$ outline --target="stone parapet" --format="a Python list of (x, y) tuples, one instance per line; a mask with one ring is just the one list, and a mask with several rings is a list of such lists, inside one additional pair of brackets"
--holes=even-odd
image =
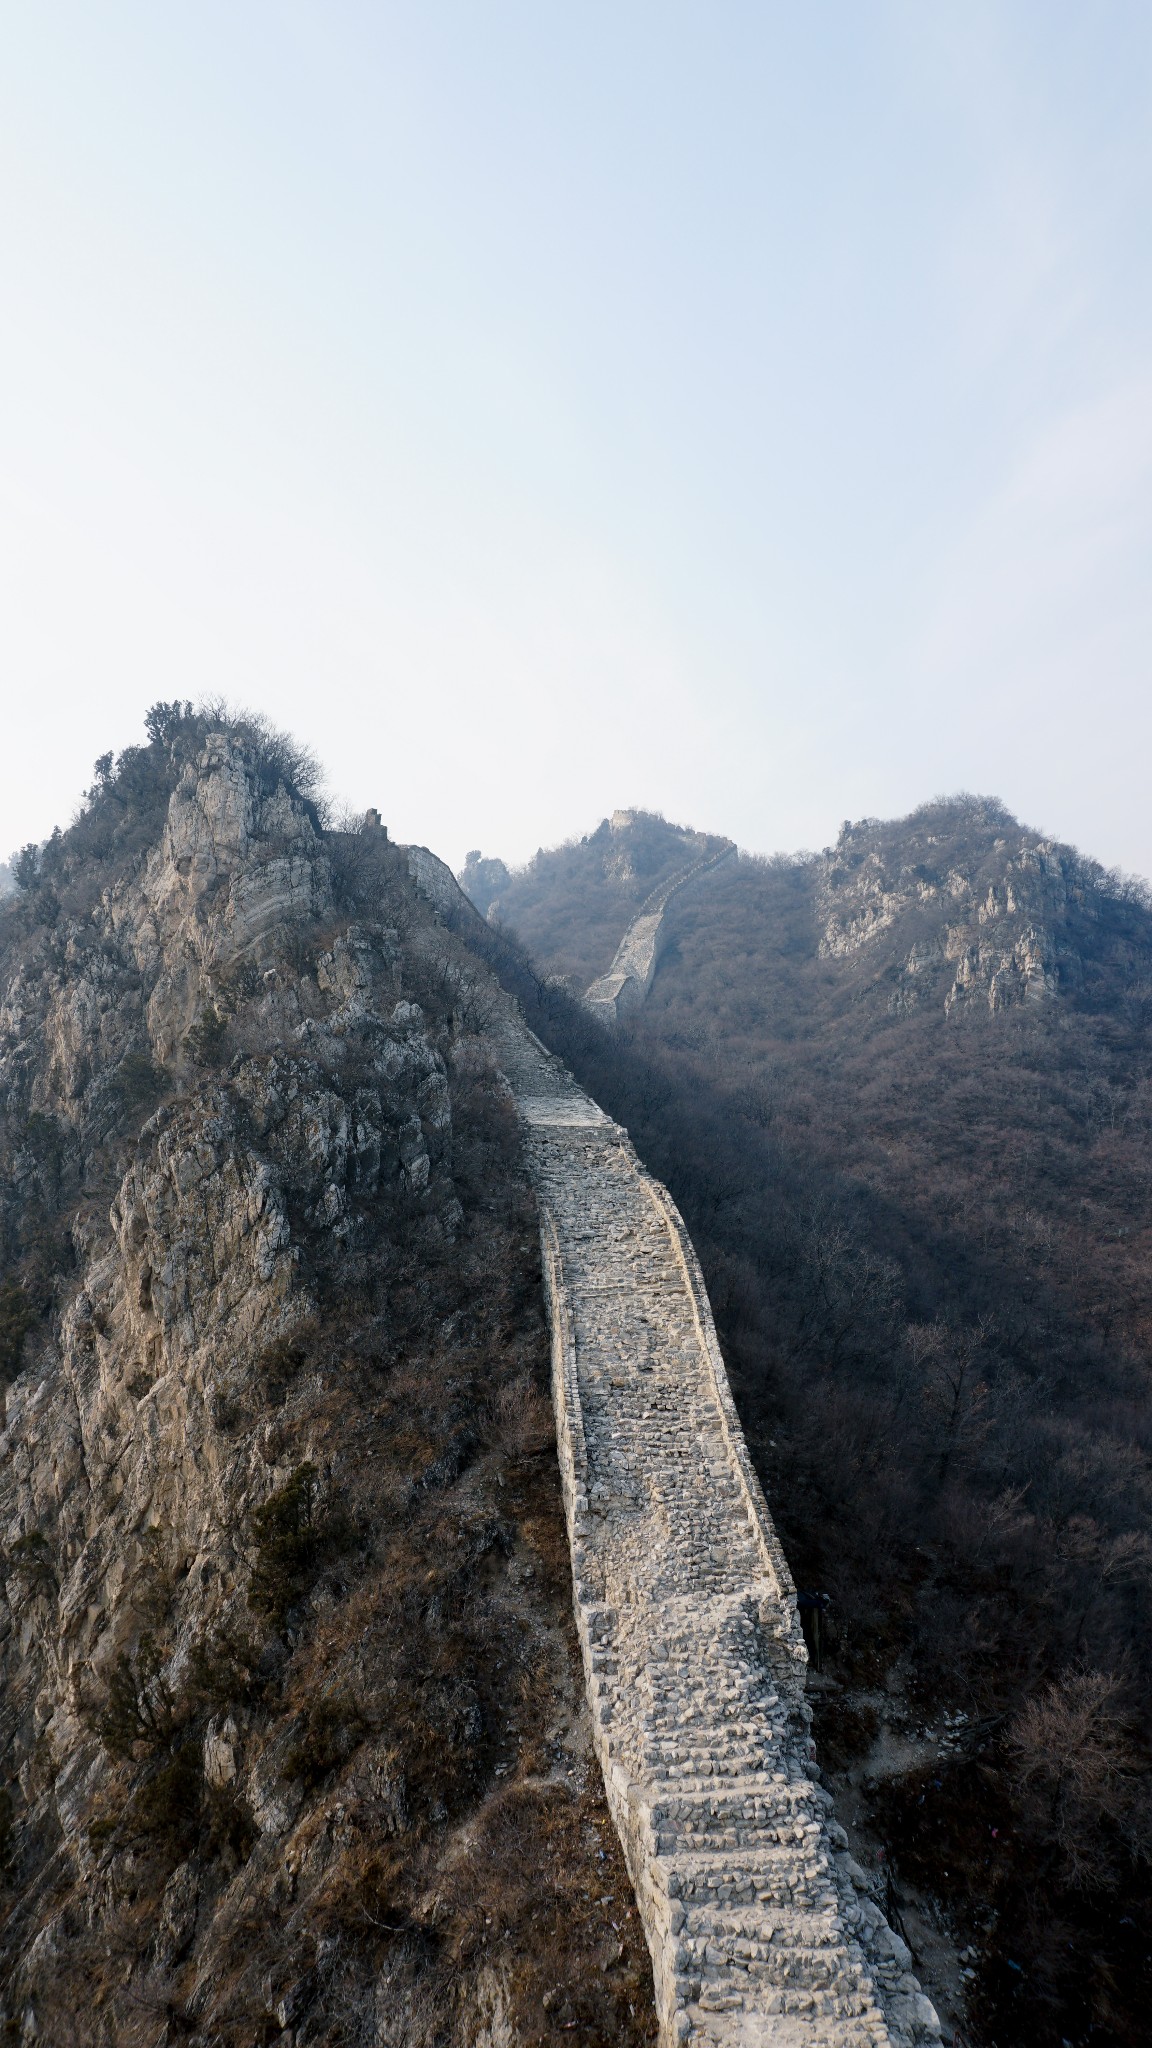
[(920, 2048), (940, 2040), (939, 2022), (911, 1972), (909, 1950), (883, 1918), (818, 1778), (804, 1686), (807, 1662), (791, 1578), (739, 1426), (697, 1258), (671, 1197), (642, 1167), (624, 1130), (605, 1116), (502, 998), (491, 1025), (495, 1053), (517, 1104), (539, 1206), (559, 1456), (572, 1557), (574, 1605), (596, 1750), (652, 1958), (662, 2048)]
[(735, 1411), (698, 1262), (676, 1205), (639, 1162), (625, 1131), (606, 1117), (524, 1027), (509, 1016), (499, 1035), (499, 1057), (517, 1102), (539, 1203), (560, 1465), (573, 1562), (574, 1604), (597, 1754), (651, 1951), (662, 2042), (726, 2048), (880, 2048), (938, 2041), (937, 2018), (909, 1971), (910, 1955), (873, 1903), (816, 1773), (804, 1685), (807, 1660), (790, 1575)]

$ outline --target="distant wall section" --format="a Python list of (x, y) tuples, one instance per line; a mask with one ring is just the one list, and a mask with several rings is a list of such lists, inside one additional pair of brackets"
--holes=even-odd
[(710, 852), (661, 885), (645, 900), (623, 937), (608, 972), (589, 985), (583, 1003), (604, 1023), (612, 1027), (641, 1005), (650, 989), (664, 941), (666, 910), (673, 897), (735, 857), (737, 847), (726, 841), (721, 849)]

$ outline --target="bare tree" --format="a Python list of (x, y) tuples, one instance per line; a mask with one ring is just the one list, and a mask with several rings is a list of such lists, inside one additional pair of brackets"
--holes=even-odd
[(1117, 1677), (1092, 1670), (1068, 1674), (1025, 1704), (1008, 1733), (1007, 1748), (1019, 1774), (1033, 1826), (1057, 1853), (1065, 1882), (1080, 1888), (1116, 1881), (1118, 1833), (1131, 1818), (1141, 1789), (1141, 1762), (1122, 1703), (1122, 1683)]

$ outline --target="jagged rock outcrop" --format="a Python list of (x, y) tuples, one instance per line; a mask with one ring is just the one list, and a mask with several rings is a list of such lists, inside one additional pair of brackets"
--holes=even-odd
[(816, 863), (815, 890), (821, 954), (845, 960), (886, 937), (897, 940), (911, 927), (921, 927), (901, 954), (898, 981), (888, 1005), (896, 1013), (936, 998), (941, 983), (946, 1011), (975, 1002), (994, 1011), (1044, 1001), (1080, 987), (1084, 952), (1093, 941), (1102, 884), (1116, 882), (1073, 850), (1022, 828), (997, 805), (974, 800), (930, 807), (895, 826), (870, 819), (844, 826), (835, 847)]
[[(500, 1084), (461, 1002), (472, 965), (411, 889), (402, 850), (321, 832), (307, 803), (283, 782), (270, 789), (242, 735), (209, 731), (175, 782), (160, 838), (85, 909), (62, 893), (12, 924), (0, 1015), (0, 1220), (12, 1299), (38, 1307), (6, 1400), (0, 1446), (0, 1715), (8, 1785), (0, 1811), (0, 2022), (5, 2039), (60, 2044), (331, 2042), (476, 2038), (493, 2012), (511, 2041), (548, 1971), (561, 2001), (626, 2039), (643, 2037), (645, 1989), (585, 1874), (597, 1817), (567, 1640), (559, 1494), (540, 1461), (539, 1328), (528, 1197)], [(493, 1901), (538, 1928), (492, 1959), (485, 1954)], [(505, 1874), (503, 1830), (515, 1839), (527, 1886)], [(585, 1962), (611, 1934), (614, 1978)], [(471, 1843), (483, 1875), (465, 1885)]]
[[(87, 918), (61, 918), (28, 950), (0, 1005), (0, 1086), (10, 1107), (21, 1102), (76, 1126), (92, 1121), (124, 1055), (137, 1051), (164, 1065), (177, 1056), (206, 1004), (245, 993), (259, 958), (273, 959), (301, 920), (321, 917), (331, 904), (330, 862), (306, 808), (282, 786), (263, 798), (238, 745), (224, 733), (210, 735), (201, 759), (187, 765), (170, 802), (161, 842), (127, 884), (108, 891)], [(300, 1019), (288, 993), (270, 987), (269, 1022), (284, 1028)]]
[(498, 858), (484, 858), (479, 849), (472, 849), (467, 853), (464, 866), (460, 873), (459, 882), (465, 893), (486, 920), (496, 922), (500, 918), (501, 894), (510, 880), (510, 871), (505, 862)]

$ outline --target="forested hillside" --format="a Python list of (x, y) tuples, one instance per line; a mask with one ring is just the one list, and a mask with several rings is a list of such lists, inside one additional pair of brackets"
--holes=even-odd
[(587, 837), (553, 850), (541, 850), (528, 867), (511, 873), (500, 859), (486, 859), (477, 851), (469, 855), (459, 881), (482, 915), (515, 931), (541, 974), (567, 974), (581, 990), (608, 965), (626, 925), (652, 891), (724, 842), (712, 836), (669, 825), (662, 817), (642, 811), (617, 812)]
[[(845, 1811), (892, 1860), (915, 1940), (931, 1941), (933, 1913), (964, 1951), (965, 2035), (981, 2044), (1142, 2043), (1152, 1982), (1150, 1699), (1152, 1623), (1152, 910), (1145, 892), (1020, 826), (1000, 805), (968, 799), (929, 806), (903, 822), (846, 826), (834, 850), (798, 861), (741, 859), (673, 902), (665, 949), (645, 1008), (613, 1037), (554, 988), (540, 990), (538, 1023), (677, 1195), (702, 1260), (749, 1438), (800, 1586), (819, 1597), (821, 1740)], [(577, 915), (584, 870), (626, 860), (628, 829), (608, 826), (509, 879), (496, 912), (524, 900), (538, 957), (578, 988), (607, 965), (630, 913), (605, 918), (605, 880), (590, 886), (587, 928)]]

